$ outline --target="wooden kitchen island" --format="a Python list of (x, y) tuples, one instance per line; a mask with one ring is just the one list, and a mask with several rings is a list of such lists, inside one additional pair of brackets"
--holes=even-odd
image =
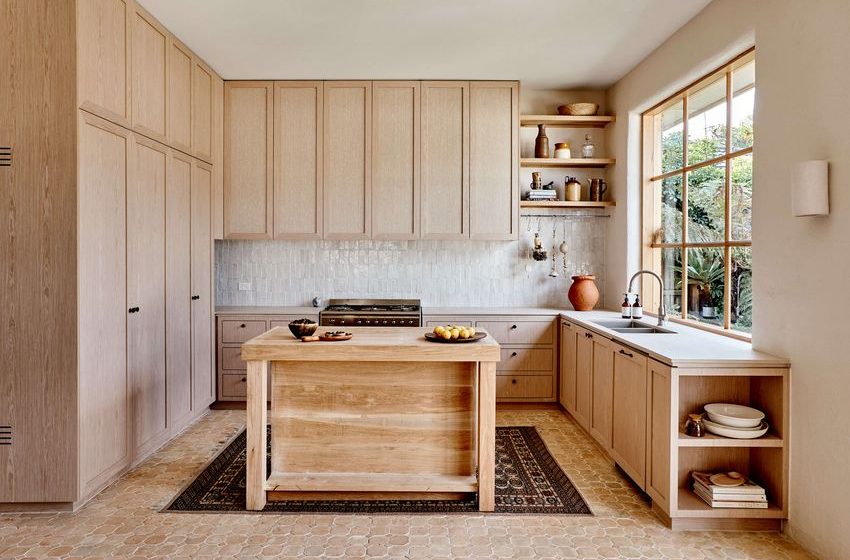
[[(423, 328), (350, 327), (353, 337), (350, 341), (305, 343), (294, 338), (286, 328), (277, 327), (242, 345), (242, 359), (247, 362), (247, 469), (246, 492), (247, 510), (262, 510), (268, 500), (311, 499), (457, 499), (464, 494), (477, 492), (480, 511), (494, 510), (496, 365), (500, 358), (500, 347), (492, 337), (466, 344), (444, 344), (425, 341)], [(271, 427), (271, 473), (267, 473), (267, 424)]]

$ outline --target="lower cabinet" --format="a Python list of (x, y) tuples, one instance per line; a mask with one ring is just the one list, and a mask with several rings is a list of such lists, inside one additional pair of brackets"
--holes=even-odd
[(571, 323), (562, 320), (560, 328), (560, 357), (559, 380), (559, 402), (567, 411), (575, 416), (576, 404), (576, 358), (577, 342), (576, 329)]
[(576, 402), (574, 416), (579, 425), (585, 429), (589, 429), (592, 401), (592, 382), (593, 346), (592, 333), (576, 326), (575, 374), (576, 378)]
[(613, 355), (610, 341), (604, 338), (594, 334), (591, 339), (593, 344), (591, 378), (591, 406), (589, 432), (607, 452), (611, 447), (612, 420), (613, 414)]
[(613, 350), (612, 425), (610, 453), (620, 467), (642, 488), (646, 488), (648, 396), (647, 358), (638, 352), (612, 342)]

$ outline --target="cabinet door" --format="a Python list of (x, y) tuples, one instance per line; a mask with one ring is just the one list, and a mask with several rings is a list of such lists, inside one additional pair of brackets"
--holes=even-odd
[(213, 73), (209, 68), (197, 59), (194, 59), (192, 77), (192, 133), (191, 138), (193, 155), (206, 162), (212, 162), (213, 138), (213, 120), (212, 116), (213, 100)]
[(588, 429), (592, 404), (591, 400), (592, 388), (593, 346), (592, 333), (576, 327), (576, 403), (573, 415), (582, 428)]
[(230, 239), (270, 239), (272, 235), (273, 86), (271, 82), (225, 82), (224, 157), (224, 237)]
[(469, 82), (429, 82), (421, 83), (421, 236), (426, 239), (463, 239), (469, 236)]
[(127, 359), (132, 391), (132, 421), (133, 447), (136, 456), (143, 454), (166, 429), (165, 312), (165, 190), (168, 156), (166, 147), (138, 134), (134, 138), (127, 192), (127, 307), (136, 311), (128, 315), (128, 352)]
[(193, 62), (191, 52), (175, 39), (170, 38), (169, 47), (168, 70), (168, 139), (172, 146), (186, 153), (190, 153), (192, 121), (192, 74)]
[(320, 239), (322, 234), (322, 153), (323, 89), (322, 82), (275, 82), (274, 99), (274, 239)]
[(470, 131), (469, 136), (469, 228), (471, 239), (502, 240), (517, 240), (518, 230), (518, 113), (517, 109), (518, 87), (517, 82), (471, 82), (469, 92)]
[(589, 432), (607, 451), (611, 449), (611, 440), (613, 411), (613, 352), (610, 341), (594, 334), (592, 339), (593, 343), (592, 376), (591, 383), (592, 399)]
[(129, 27), (131, 7), (129, 0), (89, 0), (76, 2), (77, 16), (77, 77), (79, 107), (123, 126), (130, 126), (130, 36)]
[[(166, 117), (167, 95), (166, 82), (169, 39), (167, 31), (152, 17), (139, 6), (135, 5), (132, 24), (131, 56), (132, 54), (131, 75), (132, 124), (134, 130), (162, 142), (166, 142), (167, 121)], [(86, 65), (94, 61), (85, 61)]]
[(324, 82), (324, 147), (323, 162), (324, 166), (323, 223), (324, 239), (368, 239), (371, 234), (371, 131), (372, 127), (371, 112), (372, 105), (371, 92), (371, 82)]
[(613, 397), (611, 455), (620, 466), (642, 489), (646, 487), (646, 471), (647, 391), (646, 358), (634, 350), (614, 344), (613, 359)]
[(192, 288), (192, 347), (193, 411), (197, 412), (211, 403), (214, 399), (213, 344), (213, 322), (212, 281), (211, 277), (212, 263), (211, 200), (212, 178), (211, 166), (197, 161), (192, 169), (191, 198), (191, 266)]
[(401, 240), (417, 239), (419, 233), (419, 179), (420, 83), (415, 81), (389, 82), (373, 82), (372, 99), (372, 198), (372, 239)]
[(559, 399), (560, 404), (571, 414), (575, 415), (576, 407), (576, 392), (577, 386), (576, 369), (577, 361), (576, 363), (577, 342), (575, 329), (572, 324), (566, 321), (562, 321), (560, 329), (560, 376)]
[(170, 159), (166, 187), (166, 363), (168, 425), (172, 430), (181, 426), (192, 411), (191, 386), (191, 306), (190, 227), (192, 158), (173, 151)]
[(80, 287), (77, 307), (79, 326), (79, 464), (80, 496), (86, 496), (95, 490), (101, 477), (116, 471), (129, 462), (128, 431), (128, 405), (130, 395), (127, 376), (127, 313), (126, 210), (127, 164), (130, 154), (130, 141), (127, 130), (80, 111), (78, 156), (78, 282)]
[(669, 511), (671, 497), (676, 491), (676, 477), (670, 478), (671, 460), (671, 439), (675, 437), (671, 423), (671, 392), (678, 394), (678, 390), (673, 388), (672, 370), (669, 366), (650, 359), (647, 366), (648, 374), (648, 415), (647, 430), (648, 460), (646, 476), (646, 493), (666, 511)]

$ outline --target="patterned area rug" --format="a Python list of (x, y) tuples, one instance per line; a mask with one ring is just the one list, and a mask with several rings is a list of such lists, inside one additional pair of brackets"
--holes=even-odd
[[(534, 427), (498, 427), (496, 435), (496, 513), (593, 515), (586, 503), (551, 455)], [(245, 478), (246, 434), (243, 430), (163, 511), (170, 512), (245, 512)], [(293, 513), (363, 513), (368, 514), (391, 513), (415, 514), (420, 513), (477, 513), (477, 499), (473, 494), (469, 499), (457, 501), (422, 500), (330, 501), (287, 501), (269, 502), (262, 512)]]

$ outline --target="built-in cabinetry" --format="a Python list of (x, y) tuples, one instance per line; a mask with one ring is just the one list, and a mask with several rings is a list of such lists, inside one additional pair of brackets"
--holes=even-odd
[(231, 239), (420, 239), (517, 239), (518, 203), (517, 82), (328, 81), (324, 82), (233, 82), (225, 84), (225, 114), (224, 237)]
[[(747, 363), (705, 362), (693, 367), (667, 365), (611, 338), (562, 318), (559, 402), (638, 486), (652, 498), (654, 509), (667, 524), (675, 529), (778, 529), (782, 519), (787, 518), (788, 367), (768, 362)], [(683, 427), (688, 415), (713, 402), (735, 403), (755, 407), (765, 412), (771, 428), (767, 435), (753, 440), (730, 439), (712, 435), (696, 438), (685, 435)], [(766, 488), (769, 505), (767, 509), (712, 509), (692, 492), (691, 474), (695, 471), (737, 471), (745, 474)]]

